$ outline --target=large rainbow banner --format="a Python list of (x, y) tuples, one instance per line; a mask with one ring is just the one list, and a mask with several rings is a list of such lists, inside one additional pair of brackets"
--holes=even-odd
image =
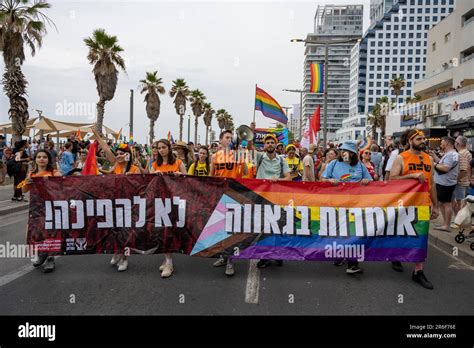
[(215, 257), (222, 255), (243, 259), (317, 260), (324, 261), (344, 258), (362, 261), (387, 261), (420, 262), (426, 259), (430, 212), (430, 199), (427, 185), (414, 180), (404, 180), (389, 182), (374, 182), (365, 187), (355, 182), (333, 186), (329, 183), (273, 182), (262, 180), (239, 180), (219, 178), (186, 176), (149, 175), (109, 175), (103, 176), (34, 178), (31, 193), (28, 244), (36, 246), (38, 251), (70, 255), (121, 251), (139, 254), (172, 252), (204, 257)]
[(322, 63), (311, 63), (310, 68), (311, 75), (310, 88), (310, 92), (313, 93), (323, 93), (324, 91), (324, 64)]

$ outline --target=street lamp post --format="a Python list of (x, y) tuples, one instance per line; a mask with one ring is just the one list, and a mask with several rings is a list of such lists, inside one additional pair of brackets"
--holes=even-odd
[(327, 147), (327, 109), (328, 87), (328, 46), (331, 45), (349, 43), (356, 43), (361, 41), (361, 39), (339, 40), (329, 40), (331, 41), (315, 40), (292, 39), (290, 42), (303, 42), (306, 44), (320, 45), (324, 45), (325, 49), (324, 70), (324, 102), (323, 109), (324, 107), (323, 116), (323, 144), (325, 150)]

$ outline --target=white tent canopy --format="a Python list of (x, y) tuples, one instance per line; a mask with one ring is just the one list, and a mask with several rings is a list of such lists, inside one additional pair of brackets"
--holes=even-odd
[[(29, 119), (26, 127), (28, 132), (33, 132), (33, 137), (38, 137), (41, 131), (45, 135), (50, 134), (59, 138), (65, 138), (71, 136), (69, 135), (80, 133), (82, 138), (91, 132), (91, 127), (93, 127), (95, 123), (76, 123), (53, 120), (46, 117), (42, 116)], [(107, 126), (103, 126), (103, 133), (107, 138), (109, 134), (117, 140), (120, 134)], [(6, 124), (0, 125), (0, 134), (12, 134), (12, 126), (10, 122)], [(93, 135), (88, 138), (93, 140)]]

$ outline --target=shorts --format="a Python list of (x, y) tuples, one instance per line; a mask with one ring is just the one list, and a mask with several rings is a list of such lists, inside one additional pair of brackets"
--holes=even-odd
[(443, 203), (447, 203), (451, 202), (453, 197), (453, 193), (457, 185), (447, 186), (436, 184), (437, 196), (439, 202)]
[(462, 200), (467, 197), (469, 191), (469, 187), (467, 186), (462, 186), (458, 184), (459, 185), (456, 185), (454, 192), (454, 199), (459, 201)]

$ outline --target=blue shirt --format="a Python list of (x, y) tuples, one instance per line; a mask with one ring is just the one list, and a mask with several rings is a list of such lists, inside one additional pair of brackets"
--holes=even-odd
[(328, 179), (335, 179), (341, 182), (359, 182), (363, 179), (368, 179), (369, 181), (373, 181), (366, 167), (359, 161), (355, 166), (351, 166), (350, 164), (336, 159), (330, 162), (327, 166), (322, 176), (323, 178)]
[(69, 172), (74, 169), (74, 157), (72, 153), (68, 151), (63, 152), (63, 153), (61, 157), (60, 164), (60, 170), (62, 175), (66, 175)]

